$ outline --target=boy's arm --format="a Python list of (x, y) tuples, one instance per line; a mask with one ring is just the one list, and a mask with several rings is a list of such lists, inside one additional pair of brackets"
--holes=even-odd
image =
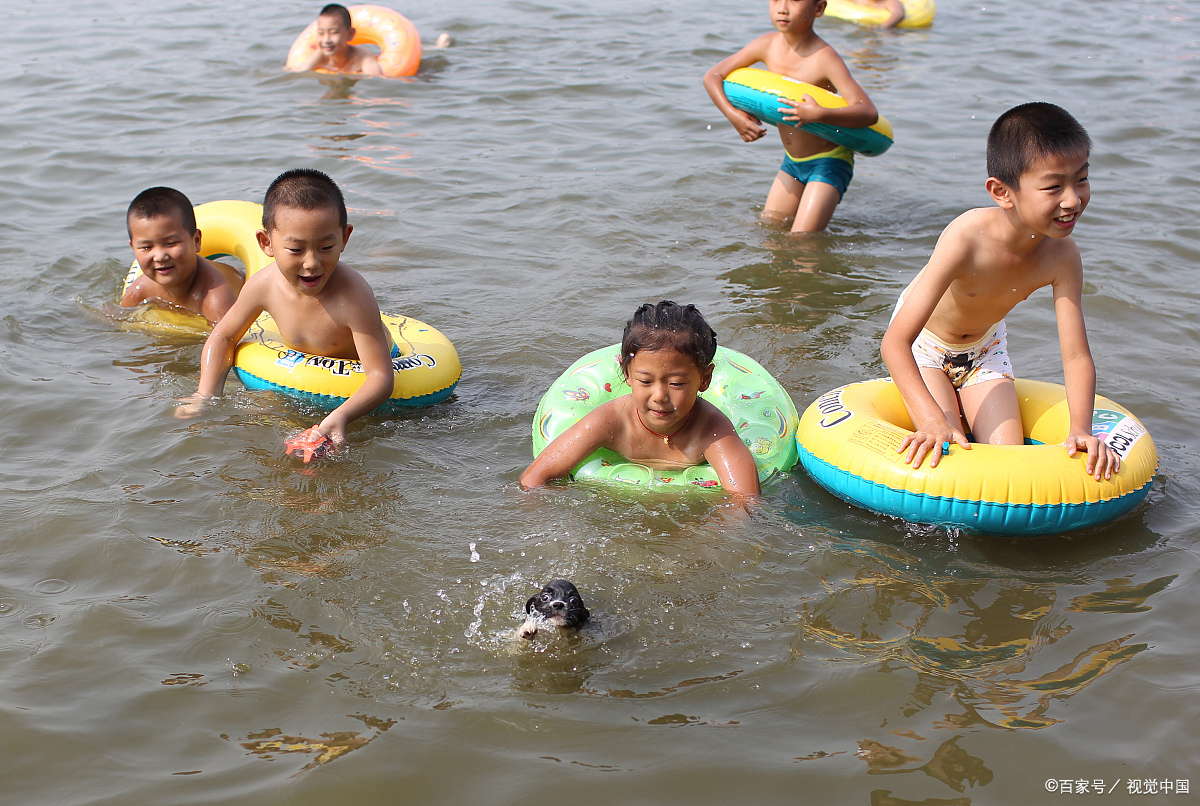
[(927, 387), (912, 352), (912, 346), (961, 266), (966, 262), (966, 245), (953, 233), (953, 222), (940, 239), (919, 280), (909, 287), (905, 300), (886, 331), (881, 344), (881, 353), (890, 375), (914, 419), (914, 433), (905, 437), (897, 452), (907, 452), (905, 460), (917, 469), (927, 453), (931, 455), (930, 467), (936, 467), (940, 460), (944, 443), (952, 441), (969, 450), (971, 445), (960, 429), (948, 423), (944, 412)]
[(905, 13), (901, 0), (883, 0), (878, 4), (889, 12), (890, 16), (881, 26), (883, 28), (891, 28), (896, 26), (904, 19)]
[(316, 426), (317, 431), (330, 437), (338, 444), (344, 443), (346, 428), (350, 422), (376, 409), (390, 397), (394, 388), (395, 378), (391, 362), (388, 333), (382, 321), (374, 296), (365, 280), (359, 279), (347, 305), (352, 312), (349, 323), (358, 358), (365, 375), (363, 384)]
[(1072, 457), (1081, 449), (1087, 452), (1086, 472), (1097, 480), (1111, 478), (1112, 473), (1119, 471), (1120, 457), (1105, 443), (1094, 436), (1091, 429), (1095, 397), (1096, 373), (1088, 342), (1081, 304), (1082, 280), (1082, 267), (1076, 252), (1073, 263), (1053, 284), (1054, 304), (1063, 362), (1065, 387), (1070, 418), (1070, 434), (1063, 443)]
[(148, 298), (144, 290), (144, 285), (141, 281), (145, 275), (140, 275), (128, 288), (119, 303), (119, 307), (133, 307), (143, 302)]
[(750, 451), (737, 434), (731, 422), (722, 413), (721, 418), (725, 422), (718, 426), (716, 438), (709, 444), (704, 454), (706, 460), (713, 468), (721, 482), (723, 488), (737, 498), (759, 496), (761, 492), (758, 476), (758, 470)]
[(379, 65), (377, 57), (369, 52), (364, 51), (360, 63), (360, 72), (366, 75), (379, 76), (383, 75), (382, 69)]
[(731, 123), (745, 142), (752, 142), (764, 136), (767, 130), (757, 118), (733, 106), (724, 93), (723, 84), (726, 77), (736, 69), (750, 66), (764, 60), (766, 53), (766, 43), (773, 34), (768, 34), (754, 40), (739, 51), (726, 58), (705, 73), (703, 83), (712, 101)]
[(521, 475), (519, 482), (523, 488), (528, 489), (542, 486), (551, 480), (564, 477), (585, 458), (596, 450), (611, 444), (614, 432), (613, 419), (618, 415), (617, 398), (594, 409), (561, 434), (545, 447)]
[(820, 60), (820, 66), (829, 81), (846, 102), (847, 106), (834, 109), (822, 107), (810, 96), (806, 94), (799, 102), (780, 98), (780, 111), (785, 113), (782, 119), (798, 127), (806, 123), (819, 122), (851, 128), (867, 127), (875, 124), (879, 117), (878, 110), (862, 88), (853, 78), (841, 57), (830, 47), (825, 47), (812, 57)]
[(298, 65), (290, 67), (285, 64), (285, 71), (301, 72), (314, 70), (323, 58), (323, 54), (320, 48), (314, 48), (313, 53), (303, 62)]
[(237, 292), (222, 276), (218, 276), (215, 285), (206, 293), (201, 305), (201, 312), (210, 323), (214, 325), (220, 322), (233, 306), (237, 298)]
[(265, 307), (260, 300), (262, 283), (251, 281), (246, 284), (228, 311), (214, 327), (206, 341), (201, 354), (201, 373), (198, 391), (184, 400), (185, 404), (174, 409), (177, 418), (190, 418), (199, 415), (203, 410), (205, 402), (221, 394), (229, 371), (232, 366), (236, 347), (253, 322), (263, 311)]

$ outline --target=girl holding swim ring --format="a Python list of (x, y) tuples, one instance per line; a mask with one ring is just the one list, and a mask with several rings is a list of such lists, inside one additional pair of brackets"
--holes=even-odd
[(598, 406), (550, 443), (520, 477), (523, 488), (538, 487), (552, 479), (565, 477), (585, 458), (600, 448), (612, 449), (628, 461), (659, 469), (676, 469), (708, 463), (713, 467), (724, 489), (738, 496), (757, 496), (760, 492), (757, 469), (750, 451), (740, 439), (728, 417), (697, 394), (707, 389), (712, 378), (717, 336), (694, 305), (681, 306), (665, 299), (656, 305), (642, 304), (626, 325), (621, 346), (620, 363), (631, 393)]

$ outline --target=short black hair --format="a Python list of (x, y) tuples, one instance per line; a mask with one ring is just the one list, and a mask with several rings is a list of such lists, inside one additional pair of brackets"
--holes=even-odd
[(1093, 143), (1086, 131), (1072, 115), (1057, 105), (1044, 102), (1031, 102), (1014, 107), (1000, 116), (990, 130), (987, 142), (987, 173), (1009, 187), (1018, 188), (1021, 176), (1036, 158), (1072, 154), (1089, 154)]
[(329, 207), (336, 210), (339, 217), (339, 224), (342, 229), (346, 227), (348, 219), (344, 198), (336, 183), (326, 174), (315, 169), (302, 168), (287, 171), (276, 178), (269, 187), (263, 202), (263, 227), (269, 234), (274, 228), (276, 210), (281, 206), (305, 210), (316, 210)]
[(643, 303), (627, 323), (622, 338), (620, 362), (623, 372), (628, 373), (628, 365), (639, 350), (653, 351), (663, 349), (671, 349), (693, 358), (701, 372), (712, 364), (717, 346), (717, 336), (694, 305), (681, 306), (672, 301), (664, 300), (656, 304)]
[(323, 7), (319, 13), (318, 18), (324, 16), (337, 16), (347, 29), (353, 27), (351, 15), (349, 11), (345, 6), (334, 3), (330, 3)]
[(128, 207), (126, 218), (128, 237), (132, 237), (129, 222), (133, 218), (148, 219), (177, 214), (183, 226), (193, 236), (197, 228), (193, 207), (190, 201), (182, 192), (169, 187), (159, 186), (144, 190), (135, 197)]

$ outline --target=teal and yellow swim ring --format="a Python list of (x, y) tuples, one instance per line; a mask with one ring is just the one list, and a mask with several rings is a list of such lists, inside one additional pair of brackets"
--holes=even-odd
[[(779, 111), (779, 97), (799, 102), (807, 94), (822, 107), (833, 109), (847, 106), (847, 102), (841, 96), (810, 84), (765, 70), (754, 68), (740, 68), (733, 71), (725, 78), (723, 87), (725, 95), (732, 105), (764, 121), (777, 126), (795, 126), (784, 119)], [(798, 127), (825, 139), (867, 156), (878, 156), (887, 151), (894, 142), (894, 132), (890, 123), (881, 113), (876, 123), (868, 127), (846, 128), (820, 122), (806, 123)]]
[[(729, 417), (739, 435), (754, 457), (760, 482), (795, 465), (797, 459), (795, 435), (799, 415), (789, 395), (769, 373), (754, 360), (732, 349), (717, 347), (712, 382), (700, 395)], [(591, 351), (571, 365), (550, 387), (539, 404), (533, 423), (533, 451), (535, 458), (552, 441), (597, 406), (630, 392), (619, 363), (620, 344)], [(720, 482), (713, 468), (707, 464), (675, 470), (656, 469), (628, 461), (611, 450), (602, 449), (589, 456), (572, 471), (572, 478), (596, 479), (648, 486), (720, 487)]]
[[(827, 0), (824, 15), (853, 22), (861, 25), (874, 26), (884, 25), (890, 15), (887, 11), (879, 7), (850, 0)], [(904, 18), (895, 27), (904, 28), (924, 28), (932, 25), (936, 11), (935, 0), (900, 0), (905, 12)]]

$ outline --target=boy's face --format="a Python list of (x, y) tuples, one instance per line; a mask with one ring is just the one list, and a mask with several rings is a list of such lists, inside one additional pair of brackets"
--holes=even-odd
[(1026, 226), (1040, 234), (1055, 238), (1064, 238), (1071, 235), (1074, 227), (1090, 199), (1090, 186), (1088, 180), (1088, 153), (1082, 152), (1074, 154), (1043, 156), (1033, 159), (1019, 180), (1019, 188), (1005, 186), (993, 177), (988, 179), (988, 188), (994, 199), (1003, 209), (1012, 209)]
[(143, 274), (161, 286), (174, 289), (185, 289), (189, 287), (196, 271), (202, 233), (198, 229), (194, 234), (187, 231), (178, 214), (147, 218), (131, 217), (128, 221), (131, 247)]
[(777, 30), (783, 33), (803, 34), (812, 30), (815, 19), (823, 14), (826, 4), (826, 0), (770, 0), (770, 11), (771, 19)]
[(340, 227), (338, 211), (331, 206), (310, 210), (281, 206), (276, 211), (273, 229), (269, 233), (264, 230), (258, 231), (258, 240), (265, 253), (274, 259), (286, 282), (298, 293), (304, 296), (317, 296), (325, 287), (336, 268), (353, 226)]
[(692, 357), (673, 349), (665, 348), (658, 350), (639, 350), (627, 364), (627, 378), (635, 405), (644, 424), (656, 432), (671, 432), (685, 422), (696, 402), (697, 393), (708, 388), (713, 370), (711, 365), (702, 371)]
[(326, 15), (318, 17), (316, 33), (318, 46), (327, 58), (339, 55), (343, 52), (353, 38), (355, 32), (353, 28), (345, 25), (338, 15)]

